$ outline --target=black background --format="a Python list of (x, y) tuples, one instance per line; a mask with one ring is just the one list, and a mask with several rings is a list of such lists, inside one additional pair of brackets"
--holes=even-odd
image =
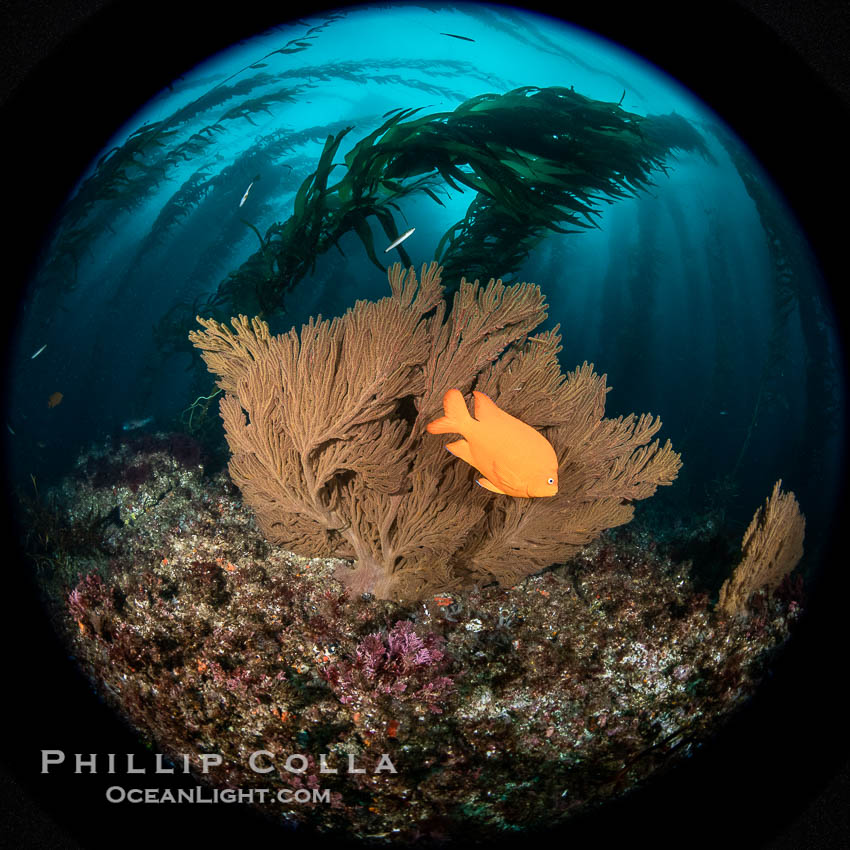
[[(283, 20), (317, 12), (318, 6), (241, 1), (225, 5), (192, 0), (29, 2), (0, 2), (0, 97), (5, 101), (0, 128), (0, 198), (4, 211), (0, 268), (6, 336), (14, 323), (14, 291), (24, 283), (51, 217), (84, 168), (122, 122), (169, 81), (215, 51)], [(578, 9), (574, 3), (548, 9), (628, 47), (666, 69), (715, 109), (740, 134), (781, 186), (808, 233), (837, 302), (847, 285), (848, 111), (850, 99), (850, 3), (763, 0), (617, 3), (595, 0)], [(655, 845), (724, 843), (732, 847), (827, 848), (850, 846), (847, 680), (848, 559), (840, 522), (831, 557), (811, 595), (806, 620), (754, 703), (734, 720), (722, 736), (675, 772), (598, 817), (582, 818), (562, 834), (570, 840), (612, 846), (647, 840)], [(41, 748), (97, 754), (140, 752), (136, 738), (97, 701), (49, 630), (10, 535), (0, 562), (0, 761), (0, 842), (5, 846), (96, 847), (158, 843), (217, 847), (239, 840), (256, 845), (299, 844), (299, 833), (286, 834), (235, 806), (112, 806), (102, 801), (110, 777), (38, 773)], [(146, 777), (152, 787), (167, 785), (160, 776)], [(138, 762), (154, 767), (151, 755), (142, 751)]]

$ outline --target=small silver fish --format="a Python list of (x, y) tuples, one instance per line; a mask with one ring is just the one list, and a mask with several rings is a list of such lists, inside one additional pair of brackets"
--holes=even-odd
[(38, 355), (44, 351), (47, 346), (47, 344), (44, 345), (40, 347), (31, 357), (31, 359), (35, 359)]
[(453, 38), (470, 42), (474, 42), (475, 39), (468, 37), (451, 33), (444, 32), (440, 32), (440, 35), (448, 36)]
[(240, 209), (244, 204), (247, 199), (253, 185), (255, 184), (253, 180), (249, 185), (242, 197), (239, 205)]
[(387, 253), (398, 246), (402, 243), (414, 233), (415, 227), (408, 230), (394, 241), (385, 249), (385, 253)]
[(150, 416), (142, 419), (135, 419), (129, 420), (122, 425), (122, 430), (127, 431), (135, 430), (143, 427), (153, 422), (155, 417)]
[(7, 428), (10, 434), (14, 436), (15, 435), (15, 431), (12, 428), (7, 421)]

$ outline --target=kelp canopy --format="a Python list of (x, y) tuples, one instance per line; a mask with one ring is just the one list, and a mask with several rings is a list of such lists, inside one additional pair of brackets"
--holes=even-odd
[[(702, 137), (679, 115), (642, 116), (625, 111), (616, 103), (597, 101), (566, 88), (526, 86), (503, 94), (481, 94), (450, 111), (414, 117), (419, 109), (400, 109), (355, 145), (340, 164), (333, 161), (349, 128), (328, 137), (315, 171), (300, 185), (289, 220), (272, 225), (261, 239), (261, 248), (223, 282), (208, 306), (228, 315), (256, 307), (267, 315), (281, 308), (283, 294), (294, 287), (315, 265), (316, 259), (352, 230), (358, 234), (372, 262), (383, 270), (375, 252), (369, 217), (375, 217), (390, 241), (400, 232), (393, 213), (403, 197), (423, 193), (442, 206), (439, 194), (449, 190), (475, 192), (464, 218), (447, 230), (436, 251), (449, 281), (457, 281), (462, 273), (488, 277), (493, 270), (510, 277), (548, 230), (567, 233), (595, 226), (600, 203), (612, 203), (649, 187), (653, 171), (664, 170), (666, 160), (675, 149), (694, 151), (710, 157)], [(330, 181), (336, 168), (344, 169), (339, 181)], [(406, 265), (410, 261), (402, 246), (398, 252)]]

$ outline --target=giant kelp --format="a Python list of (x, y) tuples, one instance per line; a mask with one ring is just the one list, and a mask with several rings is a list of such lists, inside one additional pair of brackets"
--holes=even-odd
[[(239, 80), (231, 81), (251, 65), (239, 72), (213, 86), (163, 119), (139, 127), (121, 144), (113, 147), (103, 155), (63, 209), (61, 227), (55, 238), (50, 259), (41, 272), (42, 284), (64, 289), (72, 288), (81, 258), (104, 233), (111, 232), (117, 216), (135, 209), (151, 198), (179, 165), (186, 161), (196, 161), (203, 156), (219, 134), (225, 132), (227, 122), (241, 119), (253, 124), (252, 114), (269, 111), (272, 105), (294, 102), (301, 88), (281, 85), (278, 73), (254, 73)], [(343, 16), (333, 15), (309, 30), (306, 38), (317, 38), (315, 34)], [(240, 101), (215, 117), (209, 113), (235, 99)], [(273, 53), (300, 52), (300, 47), (295, 50), (277, 50)]]
[[(470, 159), (452, 163), (450, 178), (479, 191), (465, 218), (444, 236), (437, 253), (449, 276), (461, 273), (489, 274), (490, 265), (485, 255), (480, 263), (480, 246), (489, 240), (490, 257), (495, 249), (501, 269), (515, 271), (548, 231), (568, 233), (596, 226), (600, 203), (610, 204), (650, 188), (652, 171), (664, 171), (670, 154), (678, 148), (711, 156), (699, 134), (680, 115), (640, 116), (623, 111), (617, 104), (595, 101), (568, 89), (527, 87), (500, 97), (487, 94), (457, 109), (452, 131), (462, 138), (470, 132), (486, 140), (480, 152)], [(466, 169), (473, 170), (478, 180), (468, 178)]]
[[(278, 72), (278, 79), (300, 79), (329, 82), (344, 80), (355, 83), (396, 84), (442, 96), (451, 100), (464, 101), (465, 97), (459, 93), (434, 84), (431, 80), (441, 77), (474, 81), (507, 89), (507, 83), (500, 79), (480, 70), (474, 63), (462, 60), (433, 58), (421, 59), (406, 56), (393, 58), (365, 58), (354, 61), (341, 61), (312, 66), (303, 66)], [(425, 79), (413, 76), (401, 77), (399, 73), (383, 73), (389, 71), (419, 72)]]
[(739, 468), (755, 434), (758, 421), (766, 419), (765, 412), (772, 407), (776, 412), (788, 407), (783, 378), (789, 368), (790, 344), (789, 323), (796, 309), (799, 314), (801, 331), (806, 351), (806, 418), (796, 453), (803, 480), (814, 470), (825, 471), (824, 450), (840, 425), (842, 414), (835, 354), (831, 349), (825, 308), (809, 271), (810, 265), (804, 238), (782, 207), (780, 198), (770, 190), (752, 160), (725, 128), (715, 124), (708, 128), (723, 146), (755, 206), (764, 234), (772, 272), (772, 290), (771, 331), (761, 377), (747, 430), (735, 467)]
[[(624, 111), (618, 104), (597, 101), (566, 88), (523, 87), (504, 94), (483, 94), (468, 100), (452, 111), (418, 115), (419, 109), (399, 109), (344, 156), (344, 164), (333, 161), (347, 130), (328, 138), (315, 172), (306, 179), (296, 196), (291, 217), (268, 228), (260, 254), (275, 254), (274, 273), (266, 282), (253, 280), (266, 291), (253, 300), (272, 306), (313, 268), (317, 255), (336, 245), (346, 232), (356, 232), (373, 262), (378, 266), (368, 219), (374, 216), (390, 240), (401, 230), (392, 215), (404, 195), (424, 194), (440, 205), (439, 190), (461, 193), (469, 189), (475, 192), (464, 219), (447, 229), (436, 251), (449, 279), (459, 279), (461, 272), (488, 276), (492, 267), (507, 275), (515, 271), (547, 232), (572, 232), (595, 226), (600, 203), (611, 203), (649, 188), (653, 171), (663, 171), (673, 150), (687, 150), (710, 156), (702, 138), (681, 115), (641, 116)], [(222, 285), (225, 290), (241, 290), (240, 276), (254, 274), (258, 264), (254, 256)], [(225, 291), (223, 301), (239, 312), (239, 303)], [(329, 180), (334, 168), (344, 170), (336, 182)]]
[[(361, 180), (357, 171), (349, 169), (342, 181), (331, 184), (330, 177), (335, 167), (334, 158), (344, 138), (353, 128), (349, 127), (334, 135), (328, 136), (315, 171), (303, 181), (295, 195), (293, 215), (283, 224), (271, 226), (260, 240), (260, 248), (235, 272), (231, 273), (219, 288), (218, 301), (236, 308), (246, 303), (257, 304), (262, 312), (271, 314), (280, 307), (282, 295), (315, 268), (316, 258), (334, 246), (347, 232), (354, 231), (360, 237), (371, 260), (383, 270), (377, 258), (368, 218), (376, 217), (390, 240), (399, 234), (391, 211), (399, 209), (397, 201), (406, 195), (428, 190), (429, 177), (425, 177), (395, 186), (391, 194), (378, 194)], [(358, 144), (368, 143), (390, 123), (406, 115), (405, 110)], [(407, 261), (407, 255), (402, 248), (399, 253)]]
[(648, 317), (655, 317), (658, 306), (658, 291), (665, 257), (659, 235), (659, 202), (646, 196), (636, 207), (637, 223), (636, 232), (609, 240), (609, 253), (622, 256), (609, 259), (609, 268), (603, 282), (603, 296), (599, 310), (600, 338), (605, 340), (606, 361), (616, 377), (617, 387), (624, 390), (619, 400), (628, 408), (645, 396), (648, 383), (656, 381), (653, 359), (655, 336), (646, 332)]
[[(528, 335), (546, 316), (544, 298), (537, 286), (523, 283), (508, 287), (492, 279), (486, 287), (462, 280), (450, 313), (443, 298), (438, 265), (423, 266), (420, 278), (396, 264), (388, 273), (392, 295), (377, 302), (361, 301), (335, 320), (312, 319), (298, 331), (272, 337), (265, 321), (234, 318), (235, 333), (222, 323), (198, 318), (205, 330), (189, 334), (224, 391), (220, 408), (231, 453), (230, 472), (267, 538), (301, 554), (354, 556), (357, 568), (341, 572), (339, 578), (356, 592), (371, 592), (383, 598), (412, 598), (496, 580), (507, 585), (569, 557), (605, 529), (630, 521), (634, 503), (675, 480), (681, 460), (668, 443), (650, 442), (662, 423), (650, 415), (604, 419), (606, 383), (587, 363), (565, 376), (560, 372), (557, 329), (528, 340)], [(425, 425), (441, 412), (442, 397), (451, 388), (484, 391), (504, 409), (542, 431), (554, 446), (559, 459), (559, 492), (551, 498), (519, 499), (490, 493), (475, 485), (472, 468), (445, 451), (443, 440), (425, 432)]]
[[(337, 21), (345, 18), (346, 12), (336, 12), (325, 18), (320, 24), (313, 26), (303, 34), (292, 39), (282, 46), (268, 52), (232, 74), (216, 86), (213, 91), (225, 85), (248, 70), (252, 70), (267, 67), (265, 60), (275, 56), (284, 56), (302, 52), (312, 46), (311, 41), (317, 38), (317, 34)], [(300, 21), (297, 23), (307, 25)]]
[[(210, 162), (191, 174), (162, 206), (147, 235), (139, 242), (135, 261), (129, 265), (132, 271), (152, 247), (162, 244), (173, 228), (190, 217), (210, 216), (210, 240), (198, 254), (188, 282), (208, 286), (216, 279), (212, 275), (222, 267), (238, 241), (248, 230), (247, 211), (233, 218), (230, 224), (221, 221), (222, 204), (230, 204), (234, 210), (239, 210), (239, 201), (253, 175), (261, 175), (262, 181), (252, 195), (251, 220), (261, 220), (256, 202), (259, 195), (269, 198), (295, 191), (300, 184), (293, 175), (307, 172), (306, 157), (293, 155), (293, 151), (310, 142), (324, 142), (328, 135), (343, 131), (349, 125), (338, 121), (297, 131), (277, 130), (258, 137), (227, 165), (215, 171)], [(378, 116), (369, 116), (366, 121), (376, 121)]]
[[(464, 96), (428, 81), (433, 77), (487, 79), (472, 63), (459, 60), (402, 58), (376, 59), (353, 62), (344, 61), (313, 66), (271, 68), (260, 59), (213, 86), (160, 120), (138, 128), (122, 143), (106, 152), (63, 209), (62, 228), (55, 242), (52, 265), (44, 274), (61, 282), (74, 279), (68, 268), (75, 268), (86, 251), (100, 235), (110, 230), (119, 214), (133, 210), (153, 196), (182, 163), (204, 161), (204, 167), (209, 167), (212, 147), (233, 121), (256, 124), (255, 115), (273, 115), (275, 106), (295, 102), (306, 87), (316, 82), (346, 81), (358, 84), (398, 85), (458, 102)], [(342, 17), (334, 14), (309, 30), (301, 46), (279, 48), (262, 58), (300, 52), (325, 28)], [(426, 72), (429, 80), (410, 75), (401, 76), (400, 71)], [(300, 130), (285, 132), (295, 145)], [(373, 119), (369, 116), (362, 119), (367, 124)]]
[[(463, 11), (465, 15), (478, 20), (489, 30), (503, 33), (514, 42), (527, 45), (539, 55), (547, 54), (559, 60), (563, 59), (597, 77), (610, 79), (627, 91), (640, 99), (646, 100), (636, 87), (633, 80), (615, 73), (610, 64), (588, 61), (588, 57), (566, 48), (564, 44), (553, 39), (532, 23), (530, 16), (518, 13), (516, 9), (509, 6), (487, 6), (479, 4), (466, 6)], [(447, 5), (443, 7), (454, 10), (458, 7)]]

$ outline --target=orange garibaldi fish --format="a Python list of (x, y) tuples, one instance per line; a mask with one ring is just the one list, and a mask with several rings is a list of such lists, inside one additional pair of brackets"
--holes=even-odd
[(449, 389), (443, 399), (445, 416), (431, 422), (425, 427), (430, 434), (459, 433), (465, 438), (445, 445), (448, 450), (485, 475), (477, 483), (490, 491), (516, 497), (543, 497), (556, 495), (558, 487), (558, 461), (553, 447), (543, 435), (527, 424), (502, 410), (485, 394), (475, 391), (475, 419), (469, 413), (463, 396), (458, 389)]

